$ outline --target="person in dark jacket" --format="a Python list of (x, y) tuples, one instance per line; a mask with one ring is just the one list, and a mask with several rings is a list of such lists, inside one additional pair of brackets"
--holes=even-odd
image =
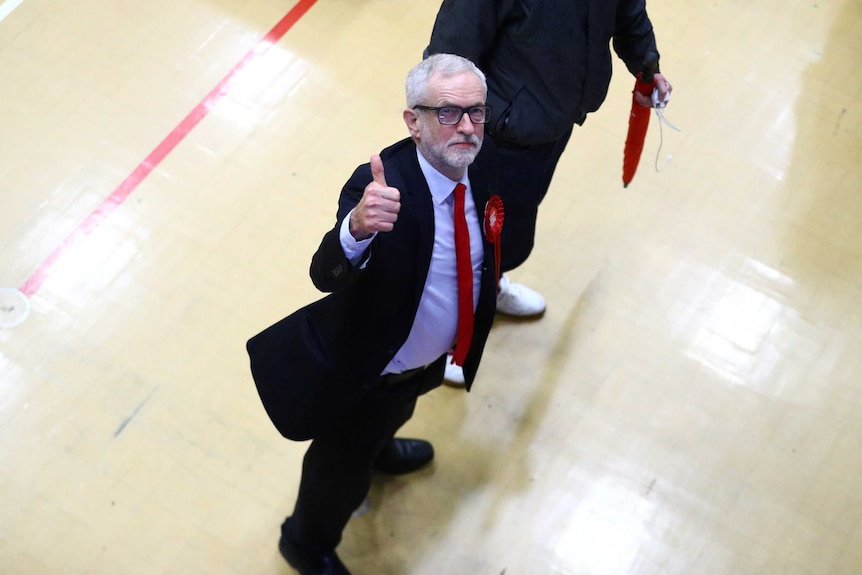
[(407, 106), (402, 113), (411, 137), (389, 147), (357, 169), (341, 191), (335, 225), (325, 236), (313, 257), (310, 272), (315, 287), (331, 294), (297, 311), (247, 341), (253, 378), (267, 414), (283, 436), (296, 440), (312, 439), (303, 461), (299, 492), (293, 513), (282, 525), (279, 551), (301, 575), (343, 575), (349, 572), (335, 552), (351, 514), (365, 501), (374, 470), (396, 475), (417, 470), (433, 460), (433, 447), (425, 440), (394, 438), (396, 431), (411, 418), (418, 397), (442, 384), (447, 353), (454, 348), (454, 359), (463, 366), (470, 390), (495, 313), (498, 265), (494, 242), (498, 240), (501, 208), (495, 193), (496, 166), (493, 145), (483, 145), (487, 109), (485, 75), (469, 61), (456, 55), (437, 55), (421, 61), (407, 76)]
[[(652, 25), (646, 11), (645, 0), (444, 0), (437, 15), (425, 54), (452, 53), (470, 59), (486, 74), (491, 115), (486, 131), (498, 146), (501, 156), (500, 194), (506, 207), (506, 224), (502, 238), (502, 272), (510, 271), (525, 262), (533, 249), (538, 208), (548, 189), (557, 164), (576, 125), (583, 124), (588, 114), (599, 109), (607, 94), (612, 74), (611, 45), (633, 75), (641, 71), (646, 60), (660, 58)], [(545, 299), (531, 288), (512, 282), (503, 274), (497, 305), (498, 312), (519, 316), (537, 316), (545, 312)], [(659, 101), (665, 101), (673, 88), (660, 72), (655, 76)], [(445, 372), (447, 381), (464, 384), (463, 374), (453, 365)], [(651, 106), (651, 99), (637, 95), (640, 105)]]

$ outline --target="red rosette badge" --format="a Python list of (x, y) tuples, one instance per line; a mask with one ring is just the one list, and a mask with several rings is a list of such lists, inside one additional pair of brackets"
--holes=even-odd
[(496, 270), (497, 274), (497, 284), (499, 284), (501, 269), (500, 240), (504, 217), (504, 208), (502, 200), (498, 195), (493, 195), (486, 204), (484, 218), (484, 232), (488, 241), (494, 245)]

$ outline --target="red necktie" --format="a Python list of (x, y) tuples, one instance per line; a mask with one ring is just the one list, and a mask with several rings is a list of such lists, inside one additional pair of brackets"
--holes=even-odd
[(474, 324), (473, 293), (473, 273), (470, 252), (470, 238), (464, 210), (466, 187), (459, 182), (454, 189), (454, 222), (456, 257), (458, 282), (458, 321), (457, 336), (453, 356), (453, 363), (461, 367), (468, 353), (472, 337)]

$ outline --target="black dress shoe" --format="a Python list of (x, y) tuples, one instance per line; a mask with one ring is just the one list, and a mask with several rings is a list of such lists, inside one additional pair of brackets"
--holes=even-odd
[(380, 454), (375, 461), (374, 470), (387, 474), (398, 475), (413, 472), (423, 467), (433, 459), (434, 455), (433, 447), (430, 442), (424, 440), (395, 438)]
[(302, 553), (282, 535), (279, 541), (279, 551), (288, 563), (301, 575), (351, 575), (334, 551), (319, 557), (311, 557)]

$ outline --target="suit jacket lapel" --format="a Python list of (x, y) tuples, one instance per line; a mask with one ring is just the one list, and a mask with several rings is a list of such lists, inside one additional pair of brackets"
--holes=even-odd
[[(417, 236), (418, 234), (418, 252), (414, 254), (407, 254), (407, 257), (424, 258), (426, 273), (417, 279), (414, 288), (417, 303), (421, 297), (427, 276), (427, 271), (430, 266), (434, 242), (434, 211), (430, 189), (422, 173), (416, 154), (415, 146), (413, 146), (413, 153), (409, 155), (409, 163), (404, 172), (404, 185), (401, 191), (402, 197), (402, 204), (408, 202), (415, 205)], [(402, 205), (403, 210), (407, 211), (406, 206)]]

